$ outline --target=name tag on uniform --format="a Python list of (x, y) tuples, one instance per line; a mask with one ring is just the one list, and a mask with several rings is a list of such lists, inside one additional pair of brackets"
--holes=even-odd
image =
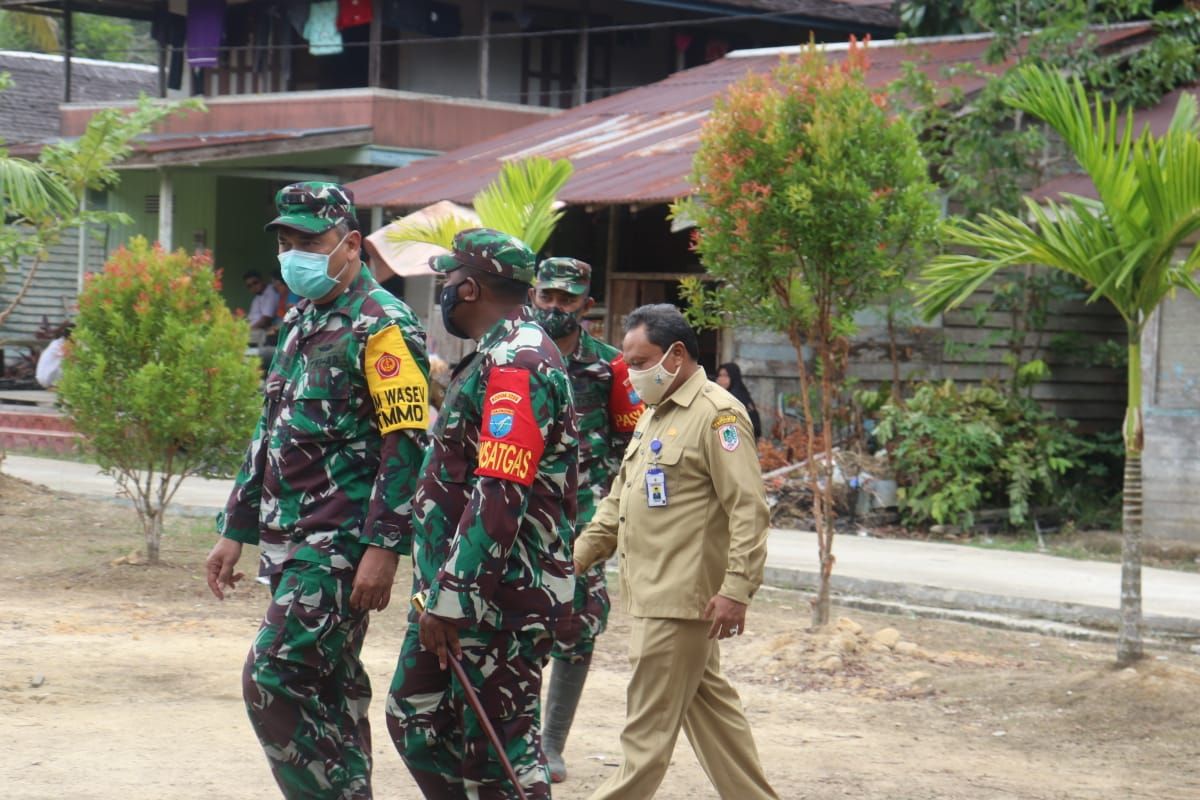
[(645, 478), (646, 482), (647, 502), (649, 507), (664, 507), (668, 506), (668, 500), (665, 474), (659, 467), (653, 467), (646, 472)]

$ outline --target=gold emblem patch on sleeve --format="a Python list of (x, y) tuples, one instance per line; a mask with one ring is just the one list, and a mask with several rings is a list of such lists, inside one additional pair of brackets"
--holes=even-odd
[(717, 430), (723, 426), (736, 424), (738, 418), (736, 414), (730, 413), (725, 413), (717, 416), (713, 421), (711, 425), (712, 430)]

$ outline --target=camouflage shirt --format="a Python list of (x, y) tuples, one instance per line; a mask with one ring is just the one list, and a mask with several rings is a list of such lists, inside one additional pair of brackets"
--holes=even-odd
[(368, 544), (408, 553), (411, 543), (406, 534), (428, 416), (428, 365), (423, 332), (410, 308), (383, 290), (364, 267), (343, 294), (323, 307), (303, 299), (284, 319), (277, 350), (266, 380), (264, 409), (225, 510), (218, 518), (218, 531), (224, 537), (261, 546), (261, 574), (277, 573), (289, 559), (319, 563), (336, 570), (354, 568)]
[(578, 508), (577, 524), (581, 529), (594, 515), (597, 503), (607, 495), (612, 481), (619, 469), (623, 454), (644, 407), (628, 379), (628, 370), (619, 350), (582, 330), (577, 347), (566, 360), (574, 394), (580, 438)]
[(558, 348), (523, 308), (499, 322), (480, 339), (477, 352), (458, 366), (437, 419), (413, 506), (415, 582), (417, 590), (428, 590), (427, 610), (467, 627), (506, 630), (551, 630), (569, 615), (574, 589), (570, 544), (575, 520), (578, 440), (571, 387)]

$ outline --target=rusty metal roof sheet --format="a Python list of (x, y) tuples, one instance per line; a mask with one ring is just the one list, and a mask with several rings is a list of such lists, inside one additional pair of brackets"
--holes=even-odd
[[(486, 141), (350, 183), (359, 205), (414, 208), (445, 200), (468, 204), (476, 192), (494, 178), (502, 162), (532, 155), (570, 159), (576, 170), (560, 194), (560, 200), (573, 205), (608, 205), (668, 202), (690, 192), (688, 179), (701, 128), (716, 96), (750, 72), (770, 71), (787, 49), (776, 49), (736, 52), (710, 64), (677, 73), (661, 81), (577, 107)], [(881, 88), (901, 76), (905, 62), (917, 63), (924, 72), (945, 83), (940, 74), (943, 67), (973, 61), (985, 70), (1002, 70), (1005, 65), (985, 66), (982, 59), (990, 40), (985, 35), (937, 39), (877, 42), (870, 46), (869, 84)], [(1149, 25), (1129, 25), (1096, 31), (1099, 46), (1116, 49), (1148, 35)], [(958, 77), (955, 84), (968, 93), (982, 87), (982, 77)], [(846, 45), (824, 45), (831, 60), (845, 58)]]
[[(1193, 95), (1200, 101), (1200, 83), (1178, 89), (1165, 96), (1154, 106), (1138, 110), (1134, 114), (1134, 133), (1138, 136), (1147, 125), (1155, 136), (1162, 136), (1167, 130), (1173, 117), (1178, 100), (1185, 93)], [(1029, 195), (1039, 203), (1049, 200), (1060, 200), (1062, 194), (1071, 194), (1097, 200), (1098, 196), (1090, 177), (1085, 174), (1072, 172), (1058, 176), (1035, 188)]]

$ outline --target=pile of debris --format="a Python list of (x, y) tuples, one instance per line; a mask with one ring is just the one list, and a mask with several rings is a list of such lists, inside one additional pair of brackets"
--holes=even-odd
[[(834, 448), (832, 468), (828, 468), (825, 453), (812, 457), (819, 472), (830, 476), (834, 504), (836, 529), (842, 532), (854, 532), (862, 528), (877, 528), (895, 525), (900, 520), (897, 508), (897, 486), (884, 451), (870, 455)], [(809, 473), (809, 459), (764, 473), (764, 479), (768, 502), (771, 509), (771, 523), (773, 527), (813, 529), (812, 504), (812, 479)], [(818, 485), (823, 486), (822, 479), (818, 479)]]
[(1001, 662), (976, 652), (958, 651), (931, 651), (912, 641), (907, 641), (897, 629), (889, 627), (871, 633), (851, 618), (841, 617), (833, 624), (814, 631), (782, 634), (762, 643), (757, 662), (769, 680), (796, 689), (812, 691), (844, 690), (879, 699), (898, 699), (922, 697), (934, 693), (934, 680), (940, 668), (998, 666)]

